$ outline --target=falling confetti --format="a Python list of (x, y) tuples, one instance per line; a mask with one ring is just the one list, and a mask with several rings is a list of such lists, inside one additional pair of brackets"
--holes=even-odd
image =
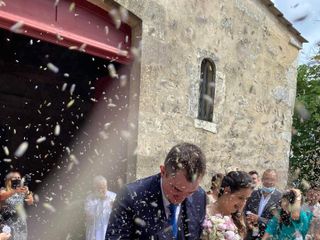
[(123, 179), (122, 178), (118, 178), (117, 181), (117, 183), (120, 189), (123, 187), (124, 183)]
[(56, 35), (57, 40), (62, 41), (64, 38), (59, 34)]
[(137, 218), (134, 219), (135, 224), (140, 225), (138, 226), (145, 227), (146, 226), (146, 222), (142, 219), (137, 217)]
[(109, 34), (109, 30), (108, 26), (105, 26), (105, 34), (108, 35)]
[(101, 131), (100, 130), (99, 135), (102, 139), (106, 139), (105, 140), (109, 138), (108, 134), (104, 131)]
[(22, 33), (22, 28), (24, 24), (24, 23), (23, 21), (19, 21), (10, 27), (10, 31), (11, 31), (15, 33)]
[(121, 20), (121, 21), (126, 22), (128, 21), (129, 14), (128, 13), (127, 9), (126, 9), (122, 7), (120, 7), (119, 12), (120, 12)]
[(110, 103), (106, 106), (111, 107), (116, 107), (117, 105), (113, 103)]
[(76, 4), (73, 2), (69, 5), (69, 12), (73, 12), (75, 9)]
[(155, 202), (151, 202), (151, 204), (150, 202), (151, 206), (156, 208), (157, 206), (158, 208), (158, 204)]
[(292, 18), (293, 22), (298, 23), (296, 22), (301, 22), (308, 18), (311, 13), (311, 8), (309, 4), (301, 4), (303, 5), (295, 6), (297, 7), (293, 9), (293, 14)]
[(70, 95), (74, 95), (73, 94), (75, 90), (76, 85), (74, 84), (72, 84), (70, 88)]
[(22, 142), (17, 149), (14, 154), (16, 157), (20, 157), (24, 155), (27, 150), (29, 145), (27, 141), (23, 142)]
[(53, 213), (57, 211), (56, 210), (51, 204), (47, 203), (43, 203), (43, 207), (47, 209), (48, 210)]
[(71, 234), (69, 232), (66, 238), (66, 240), (72, 240)]
[(113, 8), (110, 12), (109, 10), (109, 15), (110, 15), (116, 28), (119, 29), (121, 25), (121, 17), (118, 10), (114, 9)]
[(57, 136), (61, 135), (60, 134), (60, 131), (61, 129), (59, 124), (58, 123), (55, 127), (54, 131), (54, 135)]
[(204, 94), (203, 97), (206, 102), (211, 105), (213, 104), (213, 100), (212, 97), (211, 97), (208, 95)]
[(70, 154), (70, 159), (74, 164), (78, 165), (79, 163), (79, 161), (74, 154)]
[(118, 49), (118, 55), (122, 56), (127, 57), (129, 53), (127, 50), (124, 50)]
[(71, 46), (70, 45), (69, 50), (77, 50), (79, 48), (76, 46)]
[(85, 52), (85, 47), (86, 49), (87, 44), (84, 43), (80, 46), (79, 51)]
[(121, 87), (125, 87), (127, 85), (127, 81), (128, 81), (127, 75), (121, 75), (120, 78), (120, 85)]
[(39, 195), (38, 194), (34, 194), (33, 198), (34, 196), (34, 201), (37, 202), (39, 202), (40, 198), (39, 200)]
[(36, 142), (37, 143), (41, 143), (45, 141), (46, 139), (46, 137), (41, 137), (37, 139)]
[(73, 99), (69, 101), (67, 105), (67, 108), (69, 108), (74, 104), (75, 100)]
[(10, 153), (9, 150), (7, 146), (3, 146), (3, 149), (6, 156), (9, 156)]
[(307, 18), (309, 14), (308, 14), (301, 16), (293, 20), (293, 22), (299, 22), (303, 21)]
[(307, 180), (303, 179), (301, 181), (301, 187), (302, 185), (303, 189), (307, 189), (306, 190), (310, 188), (311, 187), (310, 184)]
[(61, 91), (65, 91), (67, 87), (67, 83), (64, 83), (62, 86)]
[(139, 48), (133, 47), (130, 49), (133, 56), (134, 56), (135, 60), (140, 61), (141, 57), (140, 55), (140, 51)]
[(111, 123), (105, 123), (104, 125), (104, 129), (107, 130), (108, 130), (111, 125)]
[(304, 104), (298, 101), (297, 100), (295, 107), (295, 109), (301, 118), (301, 121), (304, 121), (309, 119), (310, 118), (310, 114), (308, 110), (306, 108)]
[(69, 156), (71, 153), (71, 151), (69, 147), (67, 147), (65, 148)]
[(59, 68), (53, 64), (52, 63), (48, 63), (47, 65), (48, 69), (55, 73), (58, 73), (59, 72)]
[(69, 164), (67, 168), (67, 172), (69, 172), (73, 169), (74, 163), (72, 162), (70, 163)]
[(115, 66), (113, 64), (109, 64), (108, 67), (109, 75), (113, 78), (118, 78), (118, 75), (116, 71)]
[(131, 136), (130, 132), (125, 130), (122, 130), (121, 132), (121, 136), (126, 139), (129, 139)]

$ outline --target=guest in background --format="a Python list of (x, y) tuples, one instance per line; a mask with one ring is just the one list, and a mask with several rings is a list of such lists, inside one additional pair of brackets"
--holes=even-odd
[(268, 222), (266, 230), (262, 240), (273, 239), (297, 240), (301, 240), (305, 239), (307, 233), (309, 228), (309, 219), (305, 211), (301, 210), (302, 196), (300, 190), (296, 189), (291, 189), (283, 194), (281, 201), (281, 206), (280, 210), (275, 210), (275, 216)]
[(250, 177), (251, 176), (254, 188), (254, 190), (257, 190), (260, 186), (261, 183), (259, 174), (258, 173), (256, 170), (253, 170), (249, 172)]
[(209, 203), (215, 202), (217, 200), (219, 193), (222, 180), (224, 176), (222, 173), (217, 173), (212, 176), (211, 183), (210, 191), (207, 192), (208, 199)]
[(320, 202), (319, 204), (320, 198), (320, 188), (315, 186), (313, 186), (307, 191), (306, 196), (306, 203), (304, 204), (303, 205), (302, 209), (307, 212), (311, 222), (308, 234), (307, 235), (307, 239), (311, 239), (320, 240)]
[(85, 204), (86, 224), (86, 240), (104, 240), (110, 215), (112, 209), (112, 205), (115, 199), (116, 195), (114, 192), (108, 191), (107, 184), (107, 180), (102, 176), (95, 176), (93, 183), (93, 187), (94, 189), (92, 193), (90, 193), (86, 200)]
[(13, 171), (8, 174), (5, 179), (5, 188), (0, 189), (0, 203), (1, 207), (0, 212), (1, 216), (0, 223), (10, 227), (12, 232), (12, 240), (27, 240), (27, 226), (26, 215), (24, 207), (24, 203), (31, 205), (33, 204), (33, 195), (29, 190), (27, 186), (23, 186), (21, 182), (21, 175), (18, 171)]
[(247, 234), (246, 239), (259, 239), (263, 236), (266, 225), (271, 218), (273, 217), (272, 210), (278, 207), (281, 197), (281, 193), (275, 188), (277, 181), (277, 174), (275, 170), (269, 169), (263, 173), (262, 178), (262, 186), (260, 189), (253, 191), (252, 195), (248, 200), (245, 209), (246, 219), (249, 229)]
[(204, 231), (201, 240), (220, 239), (243, 239), (246, 234), (246, 227), (243, 215), (243, 209), (252, 192), (252, 180), (249, 174), (243, 171), (231, 171), (223, 177), (217, 200), (214, 202), (207, 208), (206, 219), (204, 223)]

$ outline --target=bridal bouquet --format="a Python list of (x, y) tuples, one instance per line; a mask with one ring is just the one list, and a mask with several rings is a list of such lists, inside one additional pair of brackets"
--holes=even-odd
[(237, 228), (233, 222), (232, 218), (228, 216), (224, 216), (224, 218), (221, 214), (217, 214), (212, 216), (207, 216), (203, 224), (204, 230), (202, 237), (203, 240), (224, 240), (222, 239), (229, 240), (241, 240), (241, 236), (238, 233), (238, 232)]

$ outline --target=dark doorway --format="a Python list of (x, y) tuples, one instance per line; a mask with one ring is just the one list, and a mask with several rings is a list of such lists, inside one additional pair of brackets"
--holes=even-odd
[[(116, 191), (126, 177), (127, 144), (131, 137), (128, 121), (129, 95), (129, 86), (127, 66), (88, 55), (84, 52), (79, 52), (4, 30), (0, 30), (0, 143), (2, 147), (0, 157), (0, 177), (2, 186), (5, 175), (11, 170), (15, 169), (24, 174), (31, 174), (32, 182), (30, 189), (39, 196), (39, 202), (34, 206), (28, 209), (29, 239), (65, 239), (68, 235), (74, 239), (84, 239), (83, 232), (83, 220), (81, 213), (84, 199), (90, 188), (92, 178), (97, 175), (104, 175), (108, 180), (109, 189)], [(22, 157), (15, 157), (14, 152), (22, 142), (28, 142), (28, 148)], [(55, 212), (44, 207), (43, 203), (48, 203), (55, 208)], [(57, 233), (54, 237), (51, 232)], [(5, 147), (8, 151), (3, 151)]]

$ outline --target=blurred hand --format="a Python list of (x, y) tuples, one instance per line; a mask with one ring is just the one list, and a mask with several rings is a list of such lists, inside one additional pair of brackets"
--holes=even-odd
[(0, 240), (6, 240), (10, 238), (11, 236), (11, 234), (9, 233), (0, 233)]
[(249, 214), (248, 214), (246, 218), (248, 222), (254, 223), (258, 223), (259, 216), (255, 214), (251, 213)]
[(34, 202), (34, 200), (32, 192), (28, 192), (30, 193), (27, 195), (26, 194), (25, 200), (28, 205), (32, 205)]
[(300, 211), (295, 211), (291, 213), (291, 216), (293, 220), (299, 220), (300, 216)]
[(251, 230), (255, 227), (254, 226), (253, 223), (247, 220), (247, 228)]
[(17, 188), (12, 190), (16, 193), (27, 193), (28, 192), (28, 188), (26, 187), (17, 187)]

